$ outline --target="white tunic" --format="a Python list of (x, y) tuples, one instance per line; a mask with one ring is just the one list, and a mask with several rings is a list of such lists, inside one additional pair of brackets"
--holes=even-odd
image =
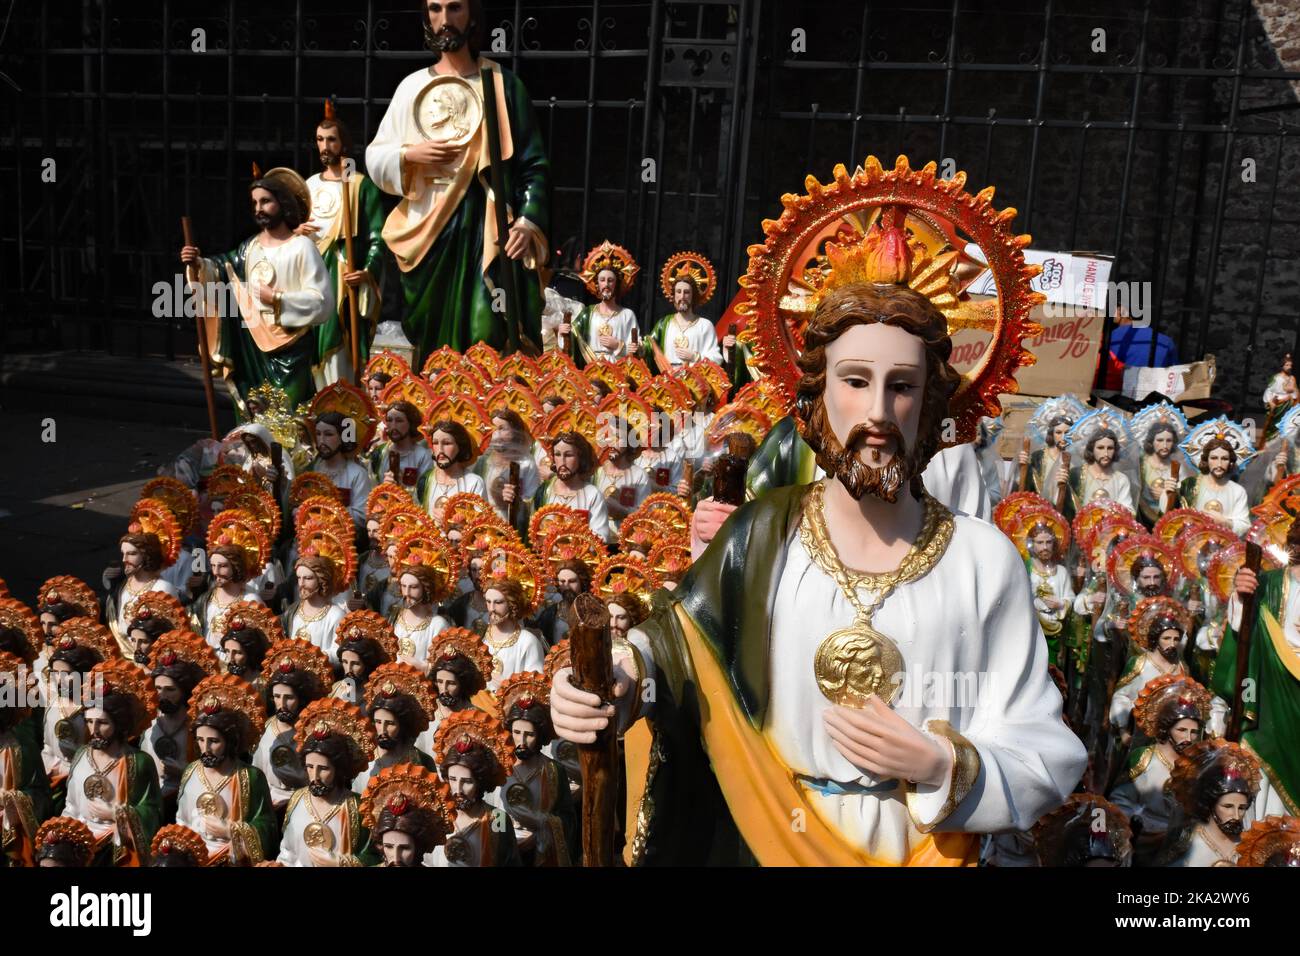
[(353, 459), (345, 459), (342, 466), (329, 467), (318, 457), (312, 464), (309, 470), (326, 474), (339, 490), (343, 503), (348, 509), (356, 526), (360, 528), (365, 524), (367, 498), (373, 487), (373, 482), (367, 469)]
[(54, 701), (43, 710), (43, 742), (42, 757), (47, 777), (67, 776), (70, 763), (78, 748), (87, 742), (83, 708), (78, 706), (68, 708), (72, 716), (67, 718), (65, 739), (61, 740), (56, 732), (60, 721), (64, 719), (60, 701)]
[[(233, 600), (227, 599), (218, 591), (214, 591), (206, 604), (203, 620), (199, 622), (203, 635), (210, 646), (220, 654), (222, 651), (221, 644), (224, 637), (224, 617), (232, 605), (241, 601), (246, 601), (262, 605), (259, 589), (250, 581), (243, 585), (241, 595)], [(226, 599), (229, 603), (218, 603)]]
[[(905, 661), (906, 675), (895, 711), (921, 730), (929, 720), (946, 720), (978, 750), (982, 768), (976, 786), (943, 823), (943, 829), (982, 832), (1029, 828), (1047, 811), (1059, 805), (1078, 782), (1087, 762), (1085, 748), (1061, 720), (1062, 697), (1047, 673), (1047, 647), (1032, 606), (1023, 563), (1010, 541), (990, 523), (957, 514), (952, 541), (936, 566), (919, 579), (899, 586), (875, 613), (873, 626), (895, 641)], [(808, 786), (808, 797), (821, 816), (849, 842), (877, 859), (903, 862), (921, 839), (896, 781), (879, 781), (857, 769), (835, 749), (821, 718), (829, 705), (817, 686), (813, 666), (814, 651), (828, 633), (851, 624), (857, 614), (834, 580), (812, 563), (796, 527), (787, 543), (786, 561), (777, 586), (771, 624), (770, 697), (765, 730), (782, 760), (797, 774), (844, 784), (879, 787), (878, 792), (832, 795)], [(931, 823), (947, 799), (949, 783), (937, 787), (918, 785), (916, 806), (922, 823)], [(633, 640), (646, 655), (645, 636), (634, 629)]]
[[(201, 771), (198, 765), (178, 793), (177, 812), (177, 822), (198, 834), (203, 840), (211, 856), (228, 853), (231, 844), (228, 838), (216, 838), (210, 834), (207, 823), (210, 818), (198, 809), (198, 799), (207, 792)], [(228, 823), (231, 819), (230, 809), (238, 804), (237, 788), (239, 776), (237, 772), (228, 777), (221, 785), (211, 788), (224, 805), (226, 811), (221, 817)], [(206, 776), (210, 784), (220, 775), (213, 771)]]
[[(311, 799), (308, 793), (304, 792), (286, 819), (277, 861), (287, 867), (314, 867), (308, 847), (304, 839), (304, 831), (308, 826), (317, 821), (311, 806)], [(359, 848), (350, 845), (350, 833), (348, 804), (356, 798), (350, 792), (343, 803), (335, 805), (322, 821), (334, 835), (331, 852), (335, 855), (344, 854), (355, 854)]]
[(158, 577), (148, 587), (141, 591), (133, 593), (128, 590), (129, 583), (124, 583), (119, 595), (116, 619), (109, 623), (115, 625), (116, 634), (124, 638), (128, 636), (127, 628), (134, 616), (134, 607), (137, 600), (145, 593), (156, 591), (165, 593), (173, 597), (179, 598), (179, 590), (163, 577)]
[[(634, 312), (626, 307), (619, 308), (612, 316), (606, 316), (601, 310), (599, 305), (593, 305), (590, 312), (588, 345), (599, 359), (617, 360), (630, 353), (633, 339), (633, 331), (637, 324)], [(619, 344), (612, 350), (606, 350), (600, 345), (599, 338), (602, 332), (619, 340)]]
[[(293, 728), (277, 734), (274, 722), (269, 719), (254, 753), (252, 763), (266, 778), (272, 802), (276, 806), (283, 805), (292, 796), (293, 792), (307, 784), (305, 768), (295, 746)], [(276, 755), (278, 751), (279, 757), (278, 769)]]
[(467, 471), (451, 483), (442, 483), (443, 474), (436, 468), (430, 475), (425, 488), (425, 506), (428, 514), (438, 520), (440, 511), (447, 498), (457, 494), (471, 493), (487, 499), (486, 486), (482, 477), (474, 472)]
[(684, 471), (684, 460), (679, 450), (670, 445), (659, 451), (647, 450), (642, 452), (636, 461), (636, 465), (643, 469), (650, 478), (650, 493), (664, 492), (676, 495), (678, 485), (682, 479)]
[(615, 541), (617, 536), (611, 526), (603, 494), (594, 484), (588, 483), (581, 486), (577, 492), (571, 496), (556, 491), (560, 488), (558, 478), (547, 487), (544, 497), (544, 504), (560, 504), (573, 509), (587, 511), (590, 530), (608, 544)]
[(1236, 852), (1227, 861), (1221, 856), (1217, 849), (1210, 844), (1202, 833), (1201, 828), (1216, 825), (1212, 823), (1197, 825), (1191, 837), (1188, 850), (1182, 857), (1167, 864), (1170, 867), (1195, 867), (1236, 866)]
[(1146, 831), (1163, 831), (1168, 829), (1173, 808), (1172, 798), (1164, 788), (1170, 777), (1171, 766), (1166, 763), (1157, 746), (1151, 746), (1147, 765), (1135, 779), (1124, 779), (1110, 794), (1110, 800), (1128, 815), (1131, 821), (1141, 818)]
[(445, 617), (435, 614), (422, 627), (410, 628), (405, 622), (404, 615), (398, 614), (394, 623), (394, 631), (398, 640), (399, 659), (412, 664), (421, 669), (427, 667), (428, 650), (433, 637), (452, 626), (451, 622)]
[[(1030, 572), (1031, 585), (1033, 589), (1033, 604), (1041, 619), (1046, 618), (1060, 622), (1064, 620), (1075, 598), (1071, 577), (1064, 565), (1059, 563), (1052, 566), (1046, 575), (1040, 573), (1038, 569), (1031, 565)], [(1052, 596), (1063, 601), (1062, 607), (1055, 610), (1050, 610), (1038, 592), (1040, 586), (1049, 591)]]
[[(153, 758), (158, 775), (162, 797), (167, 797), (175, 793), (179, 784), (180, 777), (188, 763), (189, 726), (186, 712), (183, 708), (178, 714), (167, 716), (161, 715), (157, 716), (141, 739), (139, 748)], [(160, 749), (166, 752), (166, 756), (158, 754)]]
[(298, 604), (291, 619), (287, 635), (292, 638), (308, 640), (326, 654), (333, 663), (338, 664), (336, 636), (335, 632), (338, 625), (346, 614), (346, 607), (332, 601), (327, 605), (323, 614), (313, 620), (308, 620), (303, 602)]
[(684, 330), (674, 315), (669, 317), (663, 335), (663, 350), (671, 365), (677, 368), (687, 363), (678, 354), (677, 343), (684, 338), (686, 348), (696, 353), (695, 361), (708, 360), (721, 364), (722, 356), (713, 322), (697, 316)]
[(409, 450), (394, 449), (391, 445), (385, 448), (372, 477), (376, 483), (381, 482), (390, 465), (390, 456), (395, 450), (399, 458), (399, 473), (394, 476), (396, 482), (407, 490), (414, 499), (419, 479), (435, 467), (432, 455), (426, 443), (422, 440), (415, 442)]
[[(630, 511), (639, 506), (652, 491), (651, 479), (645, 470), (634, 463), (624, 471), (614, 474), (605, 465), (599, 468), (595, 476), (596, 486), (605, 497)], [(622, 520), (610, 515), (609, 522), (616, 531)]]
[(493, 646), (490, 639), (485, 639), (493, 658), (493, 667), (492, 678), (488, 682), (488, 689), (495, 692), (502, 681), (516, 673), (530, 671), (542, 672), (545, 663), (546, 646), (541, 637), (534, 631), (522, 628), (518, 637), (513, 644), (499, 649)]
[(1100, 497), (1110, 498), (1121, 504), (1131, 512), (1136, 512), (1132, 488), (1132, 483), (1126, 474), (1116, 469), (1103, 479), (1097, 478), (1092, 472), (1090, 467), (1084, 466), (1081, 471), (1082, 500), (1078, 503), (1080, 508), (1089, 504)]
[(1236, 535), (1244, 535), (1250, 526), (1251, 521), (1247, 493), (1241, 485), (1234, 481), (1228, 480), (1222, 488), (1215, 488), (1208, 477), (1202, 475), (1197, 482), (1192, 507), (1228, 524)]
[[(122, 842), (114, 820), (102, 821), (92, 816), (89, 807), (89, 802), (84, 793), (85, 780), (95, 772), (90, 755), (91, 751), (87, 746), (72, 765), (67, 784), (67, 797), (62, 815), (77, 819), (86, 824), (97, 841), (111, 834), (114, 845), (120, 847)], [(131, 752), (129, 747), (111, 768), (104, 771), (112, 790), (104, 800), (111, 808), (119, 806), (118, 795), (127, 792), (126, 775)], [(109, 758), (101, 753), (99, 757), (101, 767), (107, 767)]]

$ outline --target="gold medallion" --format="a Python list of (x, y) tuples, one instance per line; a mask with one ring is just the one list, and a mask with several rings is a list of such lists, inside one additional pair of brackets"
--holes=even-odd
[(1163, 491), (1165, 486), (1165, 477), (1156, 477), (1151, 481), (1150, 486), (1154, 492), (1159, 493)]
[(447, 862), (454, 864), (459, 864), (464, 862), (468, 859), (469, 855), (468, 845), (464, 839), (457, 836), (453, 836), (446, 840), (444, 851)]
[(415, 642), (408, 637), (404, 637), (399, 640), (399, 653), (404, 656), (414, 658), (416, 649)]
[(1101, 499), (1108, 499), (1110, 496), (1108, 492), (1105, 488), (1098, 488), (1092, 493), (1091, 499), (1095, 501)]
[(1217, 499), (1211, 499), (1204, 504), (1203, 509), (1204, 511), (1214, 513), (1222, 513), (1223, 509), (1222, 503)]
[(300, 627), (294, 634), (294, 639), (302, 640), (310, 642), (311, 636), (309, 629), (305, 627)]
[(226, 807), (224, 801), (219, 794), (213, 791), (208, 791), (198, 796), (196, 800), (196, 807), (201, 815), (222, 818), (226, 817)]
[(597, 336), (607, 336), (612, 335), (612, 327), (607, 323), (603, 323), (597, 329)]
[(169, 736), (164, 736), (157, 738), (154, 742), (154, 750), (156, 755), (161, 759), (165, 761), (176, 756), (179, 749), (175, 740)]
[(278, 770), (293, 765), (297, 753), (293, 747), (286, 745), (278, 745), (271, 750), (271, 763), (273, 768)]
[(313, 218), (325, 221), (331, 221), (339, 210), (340, 204), (339, 190), (322, 185), (312, 192), (312, 204)]
[(461, 147), (468, 145), (477, 133), (483, 119), (483, 104), (478, 89), (463, 77), (452, 75), (438, 75), (422, 88), (413, 100), (413, 117), (417, 129), (423, 138), (446, 146)]
[(303, 841), (305, 845), (311, 848), (329, 851), (333, 849), (335, 842), (335, 838), (333, 832), (327, 824), (314, 821), (306, 826), (303, 831)]
[(508, 805), (512, 807), (530, 807), (532, 803), (532, 797), (530, 789), (524, 784), (516, 783), (510, 786), (507, 790), (506, 797)]
[(678, 335), (674, 340), (674, 345), (677, 350), (689, 350), (689, 339), (684, 335)]
[(75, 731), (73, 721), (66, 718), (60, 718), (55, 725), (54, 732), (57, 739), (62, 743), (66, 743), (72, 741), (75, 736)]
[(249, 280), (261, 285), (270, 286), (274, 284), (276, 276), (275, 270), (269, 259), (261, 258), (249, 268)]
[(897, 644), (868, 624), (860, 622), (830, 633), (818, 646), (814, 660), (814, 671), (819, 690), (832, 703), (847, 707), (862, 708), (873, 693), (889, 705), (896, 699), (901, 691), (906, 668)]
[(83, 794), (88, 800), (107, 801), (113, 793), (114, 789), (111, 783), (105, 774), (96, 772), (88, 776), (83, 783)]

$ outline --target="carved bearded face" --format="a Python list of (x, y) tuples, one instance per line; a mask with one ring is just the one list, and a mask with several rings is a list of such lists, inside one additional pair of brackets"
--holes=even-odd
[(915, 448), (922, 411), (922, 397), (926, 374), (926, 359), (923, 341), (903, 328), (880, 323), (853, 325), (826, 347), (826, 383), (822, 398), (825, 418), (822, 453), (829, 468), (855, 499), (869, 493), (892, 502), (918, 469), (919, 463), (909, 459), (908, 450)]
[(412, 867), (418, 864), (418, 856), (414, 838), (409, 834), (393, 829), (384, 833), (381, 842), (385, 865), (395, 867)]

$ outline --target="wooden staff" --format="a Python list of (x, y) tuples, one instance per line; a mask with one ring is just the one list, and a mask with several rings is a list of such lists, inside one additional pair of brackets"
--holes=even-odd
[(507, 355), (516, 351), (520, 348), (519, 309), (514, 261), (507, 256), (505, 249), (509, 233), (507, 218), (507, 197), (505, 193), (503, 162), (501, 156), (500, 132), (496, 98), (497, 82), (495, 73), (486, 65), (480, 69), (483, 98), (483, 119), (486, 129), (497, 239), (499, 274), (506, 301), (505, 314), (507, 329)]
[[(557, 346), (558, 350), (567, 354), (572, 358), (573, 357), (571, 345), (572, 341), (570, 335), (558, 330), (557, 331)], [(572, 314), (567, 311), (563, 313), (563, 323), (571, 326), (572, 320)]]
[[(211, 360), (208, 349), (204, 312), (205, 303), (204, 291), (202, 287), (200, 266), (196, 263), (191, 263), (187, 268), (187, 278), (196, 285), (196, 325), (198, 348), (202, 372), (202, 378), (211, 436), (215, 441), (220, 439), (217, 424), (214, 393), (211, 375)], [(194, 246), (191, 218), (183, 215), (181, 221), (185, 246)]]
[(1180, 469), (1180, 464), (1179, 459), (1175, 458), (1170, 461), (1171, 477), (1171, 487), (1166, 490), (1166, 494), (1165, 511), (1174, 510), (1177, 505), (1179, 489)]
[[(616, 721), (611, 720), (610, 725), (597, 734), (595, 743), (578, 745), (582, 779), (582, 806), (581, 810), (583, 865), (589, 867), (606, 867), (614, 865), (615, 851), (616, 802), (618, 797), (617, 736)], [(572, 683), (580, 689), (595, 694), (604, 702), (612, 702), (614, 685), (611, 638), (608, 630), (609, 613), (603, 602), (592, 594), (584, 593), (576, 597), (569, 611), (570, 623), (569, 637), (572, 657)]]
[[(1243, 688), (1248, 672), (1249, 654), (1258, 596), (1258, 588), (1253, 592), (1241, 597), (1241, 624), (1237, 634), (1233, 703), (1225, 735), (1227, 740), (1239, 742), (1242, 730), (1244, 705)], [(1258, 579), (1262, 563), (1262, 548), (1249, 540), (1246, 544), (1246, 558), (1244, 566), (1254, 572)]]
[(1061, 450), (1060, 455), (1058, 467), (1066, 477), (1066, 481), (1058, 486), (1056, 497), (1055, 506), (1057, 510), (1064, 514), (1066, 497), (1069, 493), (1069, 483), (1070, 455), (1068, 451)]
[(683, 479), (689, 490), (686, 497), (689, 501), (693, 496), (693, 489), (695, 470), (693, 462), (688, 460), (683, 463)]
[(518, 511), (518, 500), (520, 492), (520, 469), (518, 461), (510, 461), (509, 466), (509, 472), (508, 483), (514, 487), (515, 496), (508, 505), (508, 522), (512, 528), (516, 526)]
[[(359, 331), (359, 314), (356, 288), (344, 281), (349, 308), (350, 316), (351, 360), (354, 373), (354, 384), (360, 387), (362, 371), (360, 364)], [(349, 175), (345, 169), (341, 183), (343, 228), (346, 260), (346, 271), (353, 271), (353, 232), (350, 205)], [(343, 281), (344, 270), (341, 266), (339, 280)]]
[(1022, 451), (1027, 456), (1025, 461), (1019, 465), (1018, 490), (1023, 491), (1027, 490), (1029, 463), (1028, 457), (1030, 453), (1031, 443), (1030, 439), (1027, 435), (1022, 442)]

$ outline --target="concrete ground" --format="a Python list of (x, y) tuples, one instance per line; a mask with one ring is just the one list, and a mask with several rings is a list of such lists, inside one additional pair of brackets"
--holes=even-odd
[[(4, 460), (0, 465), (0, 574), (13, 595), (32, 606), (40, 583), (55, 574), (73, 574), (99, 590), (102, 569), (118, 556), (117, 539), (125, 532), (129, 513), (144, 482), (206, 432), (188, 428), (90, 417), (53, 410), (44, 413), (12, 408), (0, 411), (0, 434), (5, 436)], [(53, 442), (42, 439), (49, 436), (46, 420), (53, 422)]]

